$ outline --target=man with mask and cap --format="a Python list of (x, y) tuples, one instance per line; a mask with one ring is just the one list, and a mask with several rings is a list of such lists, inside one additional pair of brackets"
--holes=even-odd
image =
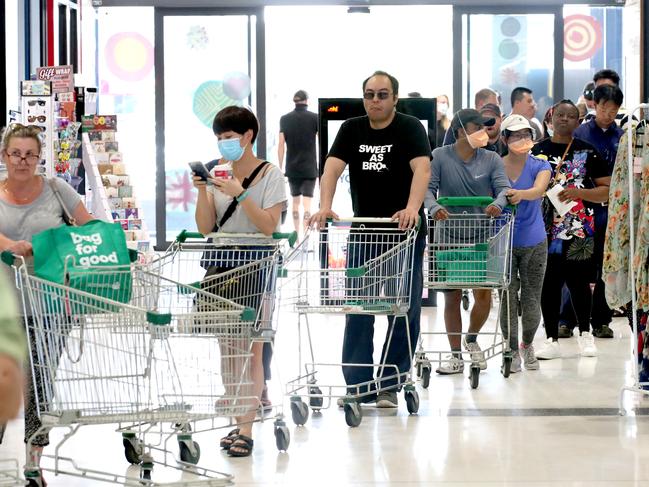
[(495, 122), (490, 126), (485, 126), (485, 129), (489, 138), (488, 143), (485, 147), (485, 149), (495, 152), (502, 157), (507, 153), (507, 147), (501, 137), (501, 133), (502, 113), (499, 106), (490, 103), (483, 106), (480, 110), (481, 115), (486, 118), (493, 118)]
[[(501, 157), (494, 152), (484, 149), (490, 140), (484, 126), (493, 126), (495, 122), (494, 118), (486, 118), (474, 109), (462, 109), (454, 116), (450, 128), (456, 139), (455, 143), (435, 149), (432, 155), (431, 169), (432, 173), (425, 201), (430, 216), (437, 220), (447, 219), (450, 213), (466, 212), (471, 213), (484, 213), (493, 217), (499, 216), (507, 203), (506, 195), (510, 187)], [(452, 353), (436, 371), (440, 374), (454, 374), (463, 372), (464, 364), (462, 359), (461, 342), (462, 322), (460, 309), (462, 290), (445, 290), (445, 303), (444, 318)], [(481, 369), (486, 369), (486, 362), (477, 340), (477, 336), (488, 317), (491, 305), (491, 289), (475, 289), (473, 291), (475, 303), (471, 312), (469, 330), (464, 340), (464, 347), (470, 354), (472, 361), (480, 364)], [(468, 208), (444, 208), (437, 202), (437, 198), (449, 196), (491, 196), (495, 201), (484, 209), (478, 207)]]

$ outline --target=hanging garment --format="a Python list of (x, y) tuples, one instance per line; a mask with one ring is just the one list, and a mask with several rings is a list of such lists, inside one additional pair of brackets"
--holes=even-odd
[[(611, 308), (622, 307), (631, 301), (631, 285), (629, 271), (630, 241), (629, 210), (628, 138), (629, 131), (626, 131), (620, 141), (618, 152), (611, 180), (609, 195), (609, 215), (604, 247), (603, 278), (607, 303)], [(636, 235), (643, 238), (636, 238), (636, 249), (633, 259), (637, 258), (636, 264), (645, 263), (634, 267), (637, 271), (636, 282), (638, 294), (643, 293), (642, 302), (644, 307), (649, 306), (649, 273), (646, 265), (646, 258), (649, 244), (647, 231), (649, 231), (649, 149), (645, 141), (645, 123), (640, 123), (631, 131), (633, 138), (633, 156), (642, 158), (643, 177), (634, 177), (634, 215)], [(643, 259), (639, 254), (645, 255)]]

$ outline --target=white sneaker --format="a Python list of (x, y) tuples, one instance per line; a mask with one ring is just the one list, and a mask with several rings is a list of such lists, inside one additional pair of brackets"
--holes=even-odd
[(595, 343), (593, 335), (588, 332), (582, 332), (578, 338), (578, 343), (580, 351), (580, 355), (583, 357), (596, 357), (598, 353)]
[(456, 356), (452, 354), (445, 357), (445, 362), (441, 364), (437, 369), (436, 372), (441, 375), (448, 375), (462, 373), (464, 369), (464, 363), (461, 358), (456, 357)]
[(525, 369), (530, 370), (539, 370), (540, 366), (536, 356), (533, 344), (531, 344), (525, 347), (521, 344), (519, 349), (522, 356)]
[(516, 373), (521, 372), (522, 368), (521, 359), (521, 357), (518, 351), (514, 352), (514, 353), (510, 369), (510, 373)]
[(463, 342), (465, 349), (470, 353), (470, 357), (472, 361), (478, 363), (481, 370), (487, 370), (487, 363), (485, 359), (484, 354), (481, 349), (477, 342), (467, 342), (465, 337)]
[(561, 358), (561, 353), (558, 341), (554, 342), (550, 337), (548, 340), (544, 342), (544, 346), (536, 353), (536, 358), (542, 360), (550, 360), (558, 358)]

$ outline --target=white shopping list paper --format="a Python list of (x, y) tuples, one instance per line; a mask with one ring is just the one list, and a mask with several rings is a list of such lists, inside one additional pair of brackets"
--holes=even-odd
[(573, 207), (577, 205), (577, 201), (560, 202), (558, 195), (564, 188), (559, 184), (557, 184), (547, 191), (546, 194), (549, 199), (560, 216), (563, 216), (570, 211)]

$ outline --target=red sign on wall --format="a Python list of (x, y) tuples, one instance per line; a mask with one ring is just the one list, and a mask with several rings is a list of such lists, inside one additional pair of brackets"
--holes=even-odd
[(599, 21), (591, 16), (580, 14), (576, 14), (565, 17), (564, 22), (564, 58), (570, 61), (578, 62), (590, 59), (602, 46), (603, 42), (602, 27)]

